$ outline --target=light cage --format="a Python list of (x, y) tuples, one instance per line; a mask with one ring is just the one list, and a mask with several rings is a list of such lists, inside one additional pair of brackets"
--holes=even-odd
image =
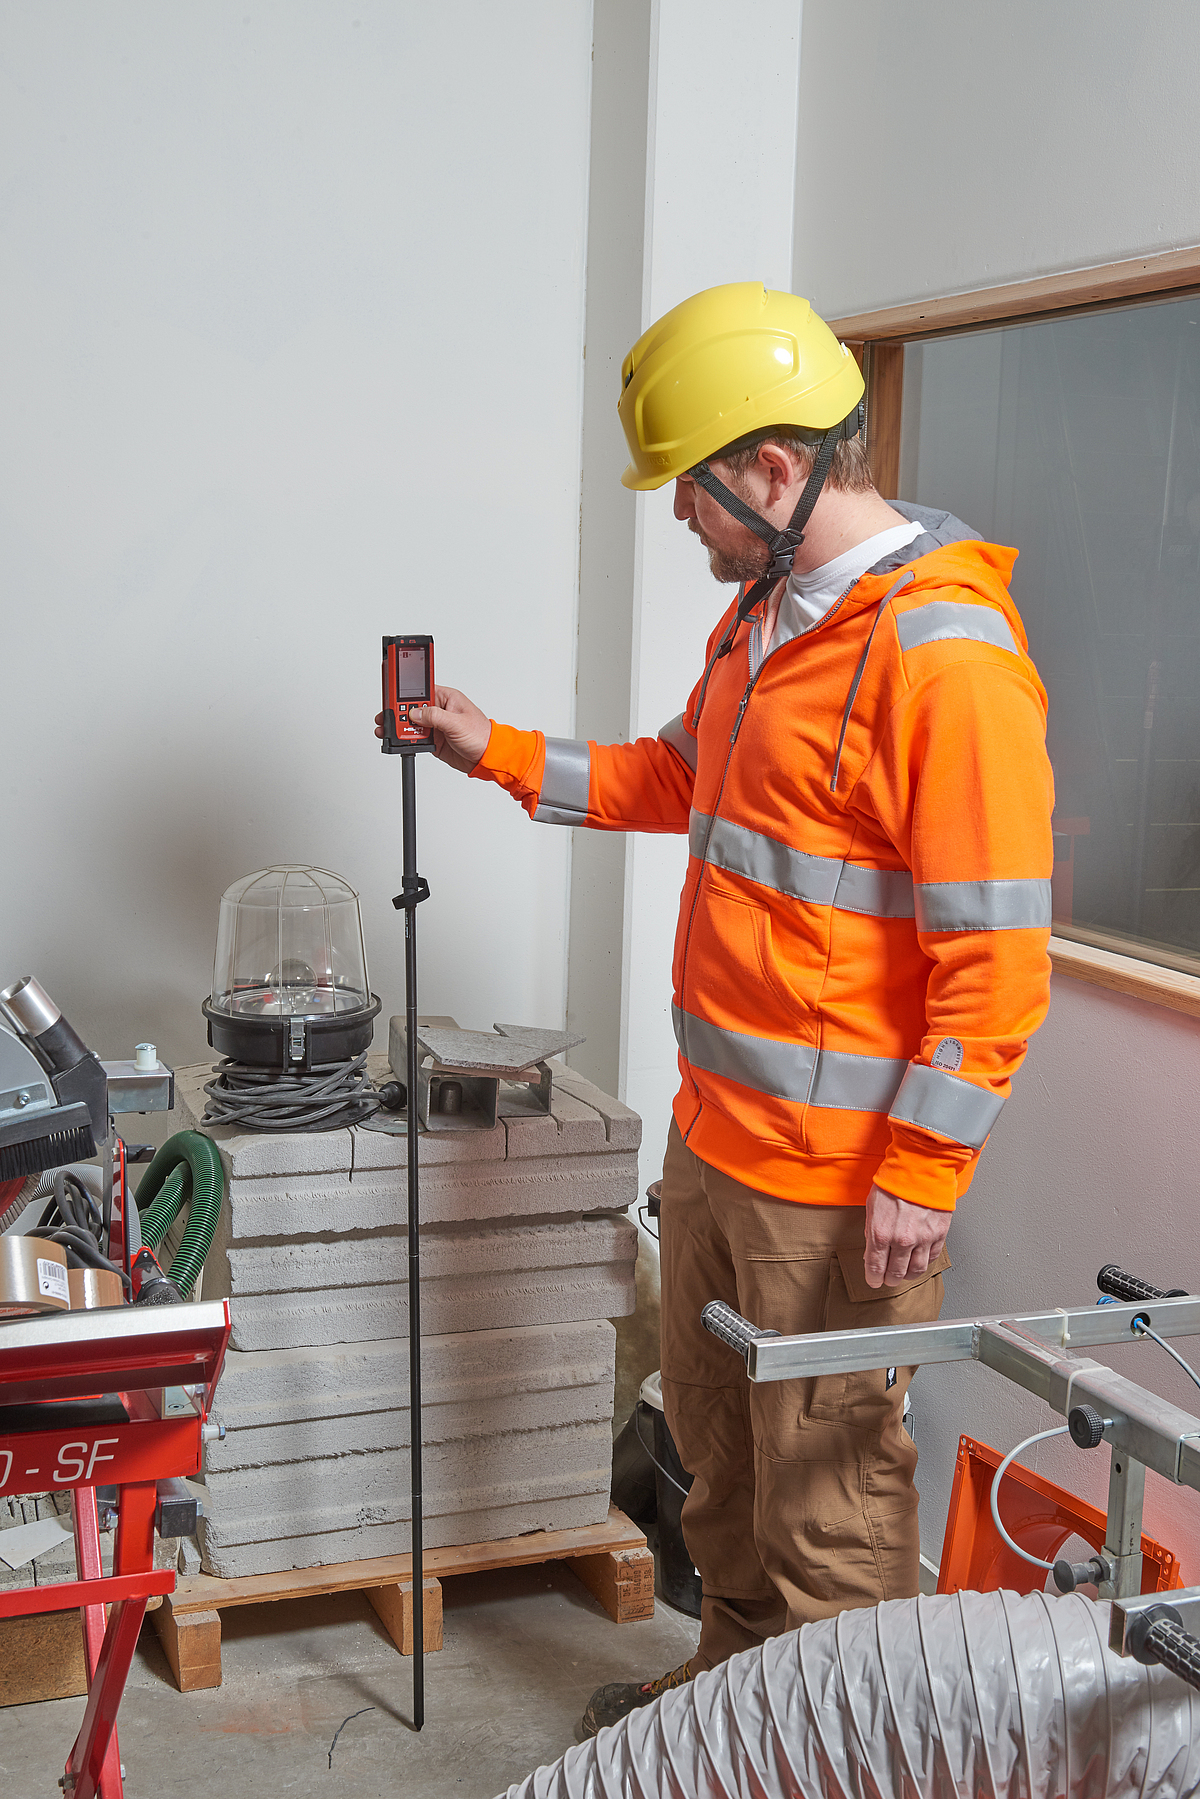
[(212, 1047), (237, 1061), (266, 1066), (314, 1067), (349, 1059), (369, 1046), (380, 1002), (370, 991), (358, 896), (343, 878), (325, 869), (301, 865), (277, 865), (243, 878), (231, 885), (221, 899), (211, 995), (203, 1007)]

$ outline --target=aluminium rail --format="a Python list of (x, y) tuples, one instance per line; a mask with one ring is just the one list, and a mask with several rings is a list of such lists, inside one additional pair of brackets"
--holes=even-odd
[[(1162, 1613), (1163, 1596), (1138, 1606), (1142, 1575), (1141, 1530), (1145, 1471), (1148, 1467), (1172, 1482), (1200, 1490), (1200, 1420), (1079, 1351), (1140, 1338), (1143, 1324), (1163, 1337), (1200, 1335), (1200, 1295), (1163, 1293), (1108, 1266), (1097, 1279), (1102, 1291), (1130, 1296), (1125, 1302), (874, 1329), (785, 1335), (756, 1327), (720, 1301), (709, 1302), (701, 1316), (707, 1329), (743, 1356), (750, 1381), (767, 1382), (859, 1371), (977, 1360), (1038, 1397), (1070, 1422), (1071, 1439), (1085, 1449), (1107, 1440), (1112, 1449), (1105, 1541), (1098, 1568), (1100, 1597), (1114, 1600), (1113, 1645), (1124, 1653), (1150, 1652), (1150, 1657), (1193, 1666), (1200, 1685), (1200, 1645), (1183, 1630), (1184, 1648), (1167, 1643), (1182, 1627)], [(1200, 1591), (1171, 1595), (1171, 1602), (1187, 1624), (1200, 1625)], [(1147, 1612), (1157, 1603), (1156, 1618), (1143, 1619), (1129, 1645), (1125, 1618)]]

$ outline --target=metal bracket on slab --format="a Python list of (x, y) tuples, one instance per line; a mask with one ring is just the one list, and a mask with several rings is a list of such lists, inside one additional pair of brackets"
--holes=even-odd
[[(447, 1019), (421, 1020), (418, 1027), (417, 1107), (419, 1123), (427, 1130), (493, 1129), (499, 1117), (546, 1116), (551, 1112), (553, 1073), (548, 1059), (585, 1040), (582, 1036), (560, 1031), (496, 1024), (495, 1033), (463, 1030)], [(396, 1016), (389, 1021), (389, 1066), (401, 1080), (407, 1066), (404, 1018)]]

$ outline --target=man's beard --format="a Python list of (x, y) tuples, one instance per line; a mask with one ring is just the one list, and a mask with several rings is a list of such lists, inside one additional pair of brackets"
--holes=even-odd
[(693, 518), (688, 525), (689, 530), (701, 538), (708, 553), (711, 574), (717, 582), (729, 584), (754, 581), (763, 574), (770, 560), (768, 547), (759, 541), (741, 550), (722, 550), (706, 542), (696, 522)]

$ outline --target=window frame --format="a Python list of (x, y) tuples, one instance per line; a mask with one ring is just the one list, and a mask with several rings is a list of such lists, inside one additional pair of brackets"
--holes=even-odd
[[(867, 448), (875, 486), (886, 499), (898, 497), (905, 346), (1002, 324), (1025, 324), (1152, 299), (1178, 299), (1200, 290), (1200, 245), (1165, 252), (988, 288), (931, 297), (901, 305), (829, 320), (831, 328), (855, 355), (863, 371), (867, 389)], [(1053, 972), (1200, 1018), (1200, 976), (1139, 957), (1135, 939), (1118, 953), (1106, 932), (1075, 928), (1070, 939), (1051, 935), (1050, 952)]]

